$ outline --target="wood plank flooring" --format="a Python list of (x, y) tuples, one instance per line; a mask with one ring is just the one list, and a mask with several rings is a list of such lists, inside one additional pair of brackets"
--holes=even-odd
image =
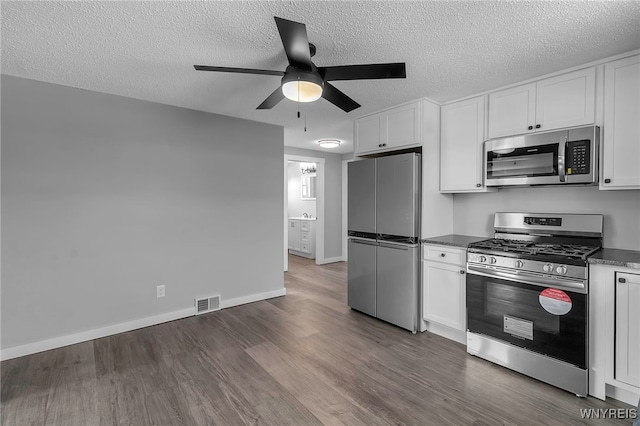
[(277, 425), (574, 425), (586, 424), (609, 425), (631, 424), (630, 420), (610, 419), (582, 420), (580, 408), (632, 408), (613, 400), (583, 399), (467, 354), (462, 345), (428, 333), (414, 334), (349, 309), (346, 303), (346, 263), (317, 266), (310, 260), (290, 255), (289, 270), (285, 275), (287, 296), (249, 304), (2, 362), (1, 425), (231, 425), (254, 424)]

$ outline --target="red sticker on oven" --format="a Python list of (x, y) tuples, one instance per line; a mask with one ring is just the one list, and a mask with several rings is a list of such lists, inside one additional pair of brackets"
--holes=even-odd
[(547, 288), (540, 293), (539, 300), (540, 305), (548, 312), (555, 315), (565, 315), (571, 310), (572, 306), (571, 298), (562, 290), (551, 288)]

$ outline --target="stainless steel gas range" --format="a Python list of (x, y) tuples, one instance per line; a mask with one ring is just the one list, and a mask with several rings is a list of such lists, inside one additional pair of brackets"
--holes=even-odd
[(601, 249), (603, 216), (594, 214), (496, 213), (494, 219), (494, 238), (470, 244), (467, 257), (467, 352), (582, 396), (586, 396), (588, 391), (588, 293), (589, 287), (587, 258)]

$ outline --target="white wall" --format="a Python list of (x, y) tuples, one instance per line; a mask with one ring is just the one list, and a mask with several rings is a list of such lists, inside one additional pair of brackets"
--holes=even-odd
[[(2, 75), (2, 203), (1, 210), (2, 240), (2, 350), (9, 348), (192, 307), (194, 297), (219, 293), (223, 301), (283, 290), (283, 235), (282, 231), (284, 131), (281, 127)], [(166, 298), (156, 299), (156, 285), (166, 284)]]
[(324, 230), (325, 242), (324, 259), (338, 258), (342, 257), (342, 181), (342, 155), (324, 151), (309, 150), (296, 148), (285, 146), (284, 149), (285, 154), (306, 157), (325, 158), (325, 198), (324, 209), (325, 221)]
[(304, 212), (313, 216), (313, 217), (317, 217), (316, 208), (316, 200), (302, 199), (302, 175), (300, 165), (303, 163), (294, 161), (290, 161), (288, 165), (288, 215), (291, 217), (302, 217)]
[(493, 219), (495, 211), (507, 211), (557, 213), (595, 213), (604, 215), (603, 234), (603, 247), (612, 248), (640, 250), (640, 190), (620, 191), (600, 191), (597, 186), (555, 186), (550, 187), (511, 188), (492, 193), (468, 194), (454, 194), (454, 233), (459, 234), (482, 236), (493, 236)]

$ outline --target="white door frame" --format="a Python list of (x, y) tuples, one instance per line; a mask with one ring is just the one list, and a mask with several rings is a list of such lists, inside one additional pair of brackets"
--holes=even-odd
[(316, 258), (315, 260), (316, 264), (323, 264), (325, 259), (324, 247), (325, 237), (324, 229), (325, 221), (324, 207), (325, 201), (325, 159), (323, 158), (284, 154), (284, 220), (283, 224), (284, 234), (284, 271), (288, 271), (288, 161), (307, 162), (317, 163), (316, 180)]
[(348, 232), (348, 163), (355, 160), (343, 160), (342, 163), (342, 234), (342, 257), (343, 261), (348, 261), (347, 234)]

